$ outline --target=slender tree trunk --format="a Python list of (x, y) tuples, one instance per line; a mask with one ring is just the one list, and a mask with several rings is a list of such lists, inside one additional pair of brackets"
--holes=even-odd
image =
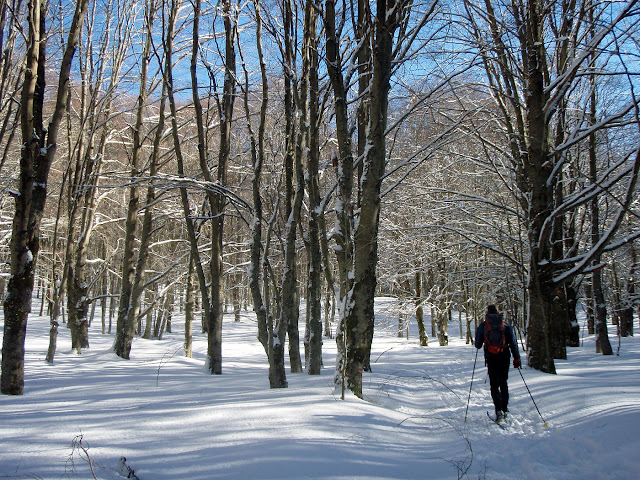
[(596, 352), (605, 355), (612, 355), (613, 351), (608, 337), (607, 316), (607, 308), (603, 290), (600, 270), (596, 270), (592, 275), (592, 281), (594, 292), (595, 329), (596, 335)]
[[(269, 372), (268, 376), (271, 388), (286, 388), (287, 384), (284, 362), (284, 355), (276, 355), (273, 321), (270, 311), (268, 252), (268, 232), (265, 246), (261, 256), (262, 242), (262, 217), (261, 176), (265, 152), (265, 131), (268, 100), (268, 76), (262, 48), (262, 21), (260, 11), (260, 4), (259, 0), (254, 0), (254, 6), (256, 13), (256, 50), (258, 54), (262, 83), (262, 94), (257, 138), (250, 123), (251, 118), (248, 95), (249, 87), (249, 76), (245, 69), (245, 81), (244, 104), (248, 129), (251, 142), (251, 150), (253, 169), (252, 187), (253, 203), (253, 220), (251, 224), (249, 283), (254, 309), (257, 315), (258, 337), (266, 352), (269, 364)], [(261, 286), (261, 271), (263, 273)]]
[[(212, 206), (211, 251), (210, 271), (211, 275), (211, 314), (208, 332), (208, 348), (209, 368), (212, 374), (222, 374), (222, 331), (223, 309), (223, 262), (222, 258), (223, 248), (223, 234), (225, 197), (218, 192)], [(227, 171), (230, 153), (231, 131), (235, 95), (236, 75), (236, 56), (235, 52), (236, 28), (236, 14), (232, 14), (230, 0), (223, 0), (223, 8), (225, 35), (225, 72), (223, 90), (223, 95), (220, 113), (220, 138), (217, 177), (218, 184), (223, 186), (227, 185)]]
[[(284, 214), (286, 219), (284, 249), (284, 264), (282, 276), (282, 306), (279, 319), (276, 324), (276, 330), (286, 329), (289, 339), (289, 356), (291, 373), (302, 373), (299, 341), (299, 297), (297, 285), (297, 255), (296, 250), (297, 230), (304, 191), (304, 177), (302, 165), (302, 153), (304, 149), (304, 124), (307, 120), (306, 102), (308, 78), (303, 75), (299, 81), (301, 90), (296, 95), (293, 75), (295, 71), (294, 22), (292, 1), (286, 0), (284, 4), (284, 51), (285, 103), (284, 108), (286, 120), (285, 187), (285, 207)], [(300, 127), (296, 130), (296, 120), (298, 113), (300, 117)], [(275, 345), (280, 349), (280, 344)]]
[(308, 64), (309, 93), (308, 100), (308, 125), (307, 134), (308, 138), (307, 165), (307, 183), (309, 195), (309, 216), (308, 237), (309, 253), (308, 294), (309, 354), (308, 373), (312, 375), (320, 374), (322, 363), (322, 314), (321, 310), (322, 294), (322, 257), (319, 237), (320, 229), (318, 218), (320, 214), (319, 167), (320, 150), (319, 145), (319, 116), (318, 112), (319, 98), (319, 90), (317, 40), (317, 11), (312, 1), (307, 0), (305, 7), (305, 33), (304, 62)]
[[(63, 192), (66, 185), (72, 163), (71, 142), (72, 142), (70, 120), (67, 118), (68, 132), (67, 138), (69, 154), (68, 165), (63, 174), (58, 203), (53, 237), (52, 262), (50, 286), (50, 301), (49, 305), (50, 325), (50, 340), (46, 360), (49, 363), (53, 363), (57, 347), (57, 338), (59, 327), (59, 318), (67, 272), (65, 256), (59, 263), (57, 252), (59, 231), (62, 215), (63, 202), (64, 198)], [(61, 262), (62, 268), (62, 273), (58, 273), (58, 266)], [(65, 247), (64, 251), (66, 254), (67, 250)]]
[[(596, 352), (612, 356), (613, 352), (608, 335), (607, 320), (607, 308), (602, 283), (602, 274), (599, 266), (601, 259), (600, 254), (594, 258), (593, 263), (596, 268), (592, 274), (592, 284), (594, 299), (596, 345)], [(596, 133), (592, 132), (589, 136), (589, 156), (590, 178), (593, 185), (598, 182), (597, 150), (597, 142)], [(599, 195), (591, 203), (591, 242), (594, 247), (600, 240), (600, 228)], [(589, 124), (596, 125), (596, 79), (593, 72), (590, 76), (591, 94), (590, 103)], [(595, 6), (590, 2), (589, 14), (591, 27), (593, 30), (594, 11)], [(595, 66), (597, 56), (594, 52), (591, 59)]]
[(577, 313), (578, 297), (577, 290), (571, 285), (567, 285), (565, 288), (565, 292), (567, 299), (567, 317), (569, 320), (569, 330), (567, 338), (567, 347), (580, 347), (580, 327), (578, 322)]
[[(52, 277), (52, 285), (50, 291), (54, 298), (50, 305), (50, 339), (46, 359), (47, 363), (53, 363), (57, 347), (57, 337), (59, 328), (59, 324), (58, 320), (60, 307), (59, 304), (59, 297), (61, 288), (60, 284), (61, 282), (53, 272)], [(55, 271), (56, 262), (55, 248), (52, 257), (54, 260), (54, 264), (51, 269)], [(58, 235), (54, 234), (54, 244), (56, 236)]]
[(632, 245), (631, 250), (631, 267), (627, 277), (624, 280), (620, 288), (625, 290), (621, 295), (622, 297), (619, 308), (620, 308), (620, 333), (622, 337), (633, 336), (634, 332), (633, 324), (634, 316), (633, 299), (636, 298), (635, 273), (637, 267), (635, 250)]
[(194, 261), (193, 256), (190, 255), (186, 282), (185, 303), (185, 340), (184, 344), (185, 350), (185, 357), (192, 358), (193, 348), (193, 333), (195, 293), (194, 276)]
[(419, 333), (419, 340), (421, 346), (428, 346), (428, 337), (426, 331), (424, 320), (424, 313), (422, 303), (422, 271), (417, 271), (415, 275), (415, 283), (416, 301), (416, 314), (415, 312)]
[[(141, 294), (140, 283), (142, 272), (138, 271), (138, 275), (136, 279), (136, 233), (138, 222), (139, 198), (138, 184), (133, 180), (129, 189), (129, 200), (125, 227), (124, 248), (122, 270), (122, 282), (114, 348), (114, 353), (128, 360), (135, 331), (135, 324), (139, 311), (139, 299)], [(133, 149), (131, 157), (131, 178), (136, 180), (140, 175), (140, 158), (143, 140), (142, 132), (145, 108), (148, 94), (147, 87), (148, 67), (150, 59), (152, 27), (155, 14), (155, 3), (151, 2), (147, 4), (150, 9), (145, 16), (146, 20), (146, 37), (142, 56), (140, 89), (137, 103), (136, 122), (133, 132)], [(143, 269), (146, 256), (146, 248), (138, 252), (138, 263), (142, 263)], [(148, 243), (148, 239), (144, 234), (139, 237)], [(161, 102), (163, 109), (165, 100), (163, 95)], [(145, 216), (150, 212), (147, 208)], [(164, 121), (162, 114), (160, 122)], [(162, 130), (159, 124), (158, 130)]]
[[(126, 316), (124, 320), (125, 329), (117, 329), (116, 343), (123, 342), (126, 348), (130, 350), (134, 332), (134, 327), (140, 314), (140, 304), (144, 289), (143, 280), (149, 255), (149, 248), (153, 226), (153, 207), (155, 200), (154, 178), (158, 171), (158, 166), (162, 136), (164, 132), (166, 100), (166, 85), (163, 83), (159, 115), (150, 162), (150, 171), (144, 213), (137, 252), (137, 257), (134, 265), (135, 243), (128, 244), (130, 234), (135, 234), (139, 212), (139, 194), (138, 187), (133, 181), (130, 190), (130, 200), (127, 213), (127, 222), (132, 221), (133, 225), (127, 224), (125, 239), (125, 251), (123, 261), (123, 279), (126, 279), (126, 288), (123, 288), (119, 312)], [(143, 51), (141, 71), (141, 83), (137, 108), (136, 122), (133, 133), (133, 145), (131, 175), (134, 179), (140, 177), (139, 158), (142, 152), (143, 142), (142, 130), (144, 125), (144, 116), (148, 94), (147, 84), (149, 59), (151, 54), (151, 44), (152, 28), (156, 13), (155, 5), (152, 1), (149, 5), (149, 10), (145, 16), (147, 32)], [(125, 336), (122, 340), (118, 338), (118, 333)], [(123, 358), (128, 358), (127, 352)]]
[[(261, 191), (261, 177), (264, 160), (264, 138), (268, 100), (268, 81), (262, 46), (262, 22), (259, 1), (254, 0), (254, 7), (256, 11), (256, 48), (259, 58), (262, 83), (262, 92), (257, 140), (250, 122), (251, 116), (248, 96), (249, 86), (248, 73), (245, 71), (245, 80), (244, 105), (248, 129), (251, 141), (251, 149), (253, 170), (252, 185), (253, 207), (253, 219), (251, 225), (250, 252), (249, 284), (254, 310), (257, 316), (258, 332), (258, 339), (267, 352), (268, 350), (267, 307), (263, 301), (262, 290), (260, 282), (262, 237), (262, 219), (263, 213)], [(263, 277), (263, 281), (268, 281)]]
[[(168, 15), (167, 24), (163, 45), (165, 55), (164, 82), (166, 86), (171, 116), (171, 123), (173, 142), (175, 152), (178, 174), (181, 179), (186, 179), (184, 167), (184, 159), (178, 125), (177, 109), (173, 87), (173, 38), (175, 30), (175, 23), (179, 8), (179, 0), (171, 0), (170, 11)], [(192, 215), (186, 186), (184, 185), (179, 188), (191, 254), (193, 258), (199, 284), (203, 314), (203, 326), (211, 325), (212, 306), (209, 295), (209, 291), (198, 248), (198, 238)]]
[(430, 309), (430, 314), (431, 332), (431, 336), (435, 338), (437, 335), (437, 316), (436, 309), (432, 306)]
[[(140, 334), (143, 339), (150, 339), (152, 334), (152, 312), (150, 309), (148, 313), (145, 317), (145, 324), (144, 331), (141, 331)], [(141, 318), (139, 314), (135, 317), (137, 321), (137, 319)], [(140, 301), (144, 300), (141, 297)], [(134, 324), (135, 326), (135, 322), (134, 320)]]
[(353, 278), (350, 272), (353, 268), (352, 207), (353, 174), (354, 170), (351, 137), (348, 124), (347, 99), (343, 75), (343, 67), (339, 49), (339, 40), (336, 29), (335, 0), (326, 0), (325, 5), (325, 22), (327, 58), (326, 62), (334, 97), (334, 104), (336, 128), (338, 142), (339, 156), (334, 156), (333, 161), (338, 183), (338, 201), (336, 207), (336, 223), (333, 235), (337, 245), (336, 253), (338, 264), (339, 288), (337, 293), (339, 317), (336, 333), (336, 341), (337, 349), (335, 383), (344, 387), (345, 364), (346, 360), (345, 325), (348, 304), (347, 295), (351, 289)]
[(584, 292), (585, 290), (585, 304), (587, 323), (587, 330), (590, 336), (591, 335), (595, 334), (595, 312), (594, 307), (595, 303), (593, 299), (593, 289), (591, 279), (587, 279), (585, 282)]

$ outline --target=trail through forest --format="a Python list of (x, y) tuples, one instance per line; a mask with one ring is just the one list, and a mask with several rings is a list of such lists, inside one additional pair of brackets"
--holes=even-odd
[[(464, 419), (476, 349), (460, 340), (457, 321), (449, 326), (449, 346), (441, 347), (430, 337), (430, 347), (420, 347), (413, 327), (408, 338), (397, 338), (397, 307), (392, 299), (378, 299), (372, 358), (373, 372), (364, 377), (364, 400), (351, 397), (344, 401), (332, 386), (335, 343), (325, 337), (323, 375), (288, 374), (288, 389), (269, 389), (266, 355), (256, 338), (255, 315), (246, 312), (239, 323), (225, 316), (223, 347), (223, 375), (211, 376), (205, 367), (206, 337), (198, 332), (194, 339), (194, 358), (183, 357), (183, 328), (179, 314), (173, 317), (173, 332), (159, 341), (135, 338), (129, 362), (112, 353), (113, 335), (101, 335), (98, 320), (91, 326), (91, 348), (78, 355), (70, 349), (69, 330), (61, 327), (55, 364), (47, 364), (48, 318), (32, 316), (28, 324), (24, 396), (0, 396), (0, 478), (77, 479), (121, 479), (119, 461), (123, 456), (140, 480), (211, 479), (542, 479), (636, 479), (640, 466), (637, 454), (640, 448), (640, 338), (620, 338), (618, 357), (596, 355), (593, 336), (582, 334), (583, 347), (569, 349), (569, 360), (557, 362), (558, 375), (548, 375), (525, 367), (521, 370), (541, 413), (550, 426), (546, 429), (517, 371), (510, 369), (511, 417), (503, 430), (492, 424), (485, 412), (492, 408), (486, 371), (479, 354), (466, 425)], [(610, 336), (616, 351), (619, 338)]]

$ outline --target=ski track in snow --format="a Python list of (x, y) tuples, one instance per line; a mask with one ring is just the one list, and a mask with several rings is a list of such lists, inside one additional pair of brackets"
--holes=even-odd
[[(585, 334), (582, 347), (568, 349), (568, 361), (556, 361), (557, 375), (549, 375), (524, 367), (522, 373), (549, 428), (545, 427), (516, 369), (510, 369), (510, 415), (505, 429), (497, 428), (485, 414), (493, 409), (481, 351), (478, 357), (466, 424), (464, 418), (476, 349), (460, 340), (457, 321), (449, 326), (449, 347), (439, 347), (435, 338), (429, 338), (429, 347), (419, 347), (414, 319), (409, 339), (397, 338), (397, 307), (392, 299), (378, 299), (375, 336), (372, 354), (372, 373), (364, 373), (364, 401), (350, 396), (343, 402), (333, 384), (335, 341), (324, 338), (324, 370), (321, 376), (288, 373), (289, 389), (268, 389), (266, 354), (256, 339), (256, 319), (249, 313), (238, 323), (226, 317), (223, 333), (223, 376), (210, 376), (205, 368), (206, 336), (194, 333), (194, 358), (182, 357), (183, 332), (180, 315), (173, 316), (173, 332), (160, 341), (135, 338), (129, 362), (116, 357), (111, 350), (114, 335), (101, 335), (98, 320), (91, 326), (90, 348), (79, 355), (70, 350), (69, 330), (60, 327), (57, 354), (53, 366), (44, 361), (48, 345), (48, 318), (30, 316), (27, 334), (25, 395), (17, 397), (0, 396), (0, 478), (91, 479), (90, 462), (98, 479), (120, 479), (118, 461), (123, 456), (141, 480), (188, 479), (428, 479), (565, 480), (638, 478), (640, 441), (640, 338), (621, 338), (620, 356), (605, 357), (595, 354), (593, 337)], [(615, 349), (618, 339), (610, 334)]]

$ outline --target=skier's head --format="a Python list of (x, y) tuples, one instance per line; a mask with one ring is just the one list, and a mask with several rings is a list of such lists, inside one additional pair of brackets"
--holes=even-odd
[(497, 309), (495, 305), (488, 305), (487, 310), (487, 314), (498, 314), (498, 313)]

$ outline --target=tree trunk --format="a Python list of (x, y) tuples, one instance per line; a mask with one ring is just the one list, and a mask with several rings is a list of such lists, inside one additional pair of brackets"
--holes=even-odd
[(175, 287), (171, 286), (166, 294), (165, 298), (164, 309), (166, 313), (166, 319), (164, 331), (168, 333), (172, 333), (172, 318), (174, 303), (174, 296), (175, 298), (174, 289)]
[(595, 303), (593, 299), (593, 289), (592, 284), (590, 279), (585, 280), (585, 303), (587, 323), (587, 330), (590, 336), (595, 334), (595, 312), (594, 307)]
[(617, 288), (620, 293), (619, 296), (620, 298), (618, 302), (619, 322), (619, 332), (622, 337), (633, 336), (633, 321), (634, 315), (633, 304), (633, 300), (635, 297), (635, 284), (634, 280), (636, 265), (635, 251), (631, 248), (631, 268), (627, 276), (623, 282), (618, 282), (614, 267), (614, 275), (616, 278), (616, 284), (621, 283)]
[(601, 273), (599, 269), (592, 274), (592, 281), (594, 292), (595, 329), (596, 337), (596, 352), (605, 355), (612, 355), (613, 353), (612, 347), (608, 337), (607, 318), (607, 309), (601, 281)]
[[(51, 290), (53, 297), (49, 314), (50, 314), (50, 339), (46, 359), (47, 363), (53, 363), (57, 347), (57, 338), (59, 327), (59, 322), (58, 322), (60, 307), (60, 294), (61, 288), (59, 283), (61, 283), (57, 276), (53, 275), (53, 281), (54, 285), (52, 285)], [(55, 250), (52, 258), (56, 259)], [(54, 239), (58, 236), (54, 233)], [(55, 270), (55, 265), (51, 268)]]
[(70, 71), (88, 2), (84, 0), (78, 1), (70, 27), (60, 70), (55, 108), (47, 130), (44, 129), (42, 116), (44, 103), (46, 31), (44, 5), (38, 0), (32, 0), (28, 7), (28, 40), (21, 100), (21, 110), (22, 144), (20, 164), (20, 193), (15, 199), (16, 205), (10, 246), (11, 274), (4, 301), (4, 325), (0, 390), (5, 394), (22, 394), (24, 387), (24, 345), (28, 314), (31, 308), (34, 274), (39, 248), (40, 225), (45, 203), (49, 170), (56, 153), (58, 131), (67, 103)]
[(403, 338), (404, 336), (405, 327), (407, 322), (407, 317), (406, 313), (400, 312), (398, 315), (398, 322), (397, 337), (399, 338)]
[(369, 363), (374, 324), (374, 303), (376, 287), (376, 271), (378, 252), (378, 231), (380, 212), (380, 190), (386, 162), (386, 145), (385, 138), (387, 122), (388, 102), (393, 56), (393, 35), (404, 12), (395, 0), (379, 0), (376, 13), (374, 46), (373, 51), (373, 66), (369, 104), (369, 123), (366, 155), (364, 161), (361, 185), (362, 199), (360, 217), (354, 236), (354, 260), (352, 306), (348, 311), (345, 324), (347, 365), (345, 369), (348, 388), (358, 397), (362, 397), (362, 371)]
[(576, 289), (571, 285), (566, 285), (565, 290), (567, 301), (567, 317), (569, 321), (569, 330), (566, 345), (569, 347), (580, 347), (580, 328), (577, 316), (578, 295)]
[(530, 0), (527, 6), (528, 19), (525, 27), (524, 38), (527, 83), (525, 92), (526, 118), (528, 129), (527, 163), (522, 172), (525, 191), (529, 199), (527, 225), (530, 250), (529, 281), (528, 289), (529, 299), (529, 323), (527, 331), (529, 366), (548, 373), (556, 373), (549, 342), (552, 307), (552, 301), (556, 289), (553, 283), (553, 272), (549, 265), (552, 256), (551, 247), (548, 240), (540, 235), (554, 205), (553, 184), (549, 184), (552, 174), (552, 164), (549, 160), (548, 127), (544, 110), (548, 95), (545, 91), (543, 69), (545, 64), (544, 57), (544, 40), (541, 36), (544, 14), (539, 0)]
[(339, 286), (337, 291), (339, 317), (336, 332), (336, 344), (337, 348), (335, 380), (335, 384), (344, 386), (344, 381), (346, 354), (346, 345), (344, 336), (348, 302), (347, 295), (351, 290), (353, 278), (351, 273), (353, 267), (352, 208), (353, 173), (354, 169), (351, 136), (349, 129), (348, 119), (347, 98), (343, 75), (343, 64), (339, 49), (340, 40), (337, 36), (336, 27), (335, 0), (326, 0), (325, 5), (326, 63), (333, 92), (337, 140), (339, 153), (333, 157), (332, 161), (338, 184), (338, 201), (335, 208), (336, 216), (336, 222), (333, 235), (337, 245), (336, 254), (338, 265)]
[[(254, 6), (256, 13), (256, 50), (258, 54), (262, 83), (262, 94), (257, 138), (250, 123), (251, 115), (249, 106), (248, 89), (249, 76), (245, 69), (245, 80), (244, 105), (249, 135), (251, 143), (251, 150), (253, 170), (252, 185), (253, 207), (253, 220), (251, 224), (249, 281), (249, 286), (253, 302), (253, 308), (257, 316), (258, 334), (258, 339), (264, 347), (269, 363), (269, 372), (268, 376), (271, 388), (286, 388), (287, 384), (284, 363), (284, 355), (278, 347), (281, 343), (279, 338), (274, 338), (274, 328), (272, 316), (270, 312), (269, 276), (268, 254), (269, 250), (268, 231), (261, 264), (262, 234), (262, 220), (263, 214), (261, 192), (261, 176), (264, 159), (265, 146), (264, 145), (266, 120), (268, 101), (268, 80), (262, 45), (262, 22), (260, 12), (260, 4), (259, 0), (254, 0)], [(261, 286), (260, 277), (261, 271), (263, 284)]]
[(193, 332), (195, 295), (194, 274), (194, 258), (190, 255), (186, 282), (185, 303), (185, 340), (184, 344), (185, 350), (185, 357), (192, 358)]
[[(268, 101), (268, 82), (262, 47), (262, 25), (260, 16), (256, 14), (256, 39), (262, 78), (262, 93), (257, 142), (250, 121), (251, 116), (249, 108), (248, 91), (248, 75), (245, 73), (245, 88), (244, 103), (247, 125), (251, 141), (251, 149), (253, 170), (252, 185), (253, 207), (253, 220), (251, 224), (251, 235), (249, 243), (250, 252), (249, 285), (254, 311), (257, 317), (258, 339), (268, 354), (269, 335), (267, 325), (267, 306), (263, 300), (260, 278), (261, 266), (262, 230), (262, 219), (263, 215), (261, 191), (261, 176), (264, 159), (264, 137), (266, 117), (266, 112)], [(254, 5), (258, 13), (260, 7), (259, 2), (255, 0)], [(264, 282), (269, 281), (263, 277)]]
[[(83, 169), (78, 167), (78, 171), (84, 171), (82, 177), (76, 180), (75, 185), (95, 185), (97, 188), (85, 189), (83, 193), (78, 192), (74, 200), (81, 214), (76, 220), (74, 225), (79, 237), (74, 241), (70, 236), (69, 241), (74, 242), (73, 257), (68, 260), (73, 263), (73, 267), (69, 269), (67, 293), (68, 313), (68, 324), (71, 331), (72, 348), (79, 353), (85, 348), (89, 348), (88, 329), (89, 325), (88, 310), (91, 302), (90, 295), (90, 286), (93, 282), (89, 275), (88, 254), (91, 237), (93, 233), (97, 199), (98, 185), (108, 137), (106, 127), (102, 132), (97, 151), (93, 148), (95, 131), (94, 132), (96, 118), (90, 113), (90, 137), (88, 147), (82, 158)], [(107, 117), (110, 102), (106, 101), (105, 109)]]
[(320, 375), (322, 364), (322, 259), (320, 241), (320, 229), (318, 218), (320, 214), (319, 165), (320, 150), (319, 145), (319, 117), (318, 113), (319, 91), (317, 40), (317, 11), (311, 0), (307, 0), (305, 7), (305, 39), (303, 64), (307, 64), (303, 69), (308, 76), (308, 119), (307, 124), (311, 127), (306, 129), (308, 149), (307, 154), (307, 184), (309, 199), (308, 239), (309, 251), (308, 293), (307, 297), (308, 309), (308, 324), (309, 352), (308, 375)]
[[(595, 269), (592, 275), (592, 284), (595, 306), (594, 304), (595, 320), (596, 344), (596, 352), (606, 355), (612, 355), (613, 351), (608, 337), (607, 320), (607, 312), (606, 305), (602, 283), (602, 278), (601, 267), (598, 266), (602, 257), (598, 254), (593, 261)], [(595, 131), (592, 131), (589, 136), (589, 157), (590, 179), (593, 185), (597, 184), (598, 180), (597, 169), (598, 171), (597, 158), (597, 140)], [(591, 203), (591, 243), (595, 247), (600, 240), (600, 227), (599, 198), (597, 195)], [(596, 79), (593, 73), (590, 75), (591, 93), (590, 101), (589, 124), (596, 125)], [(591, 24), (593, 27), (594, 14), (593, 10), (594, 6), (592, 4), (589, 13)], [(592, 56), (594, 65), (597, 57), (594, 52)]]
[[(174, 0), (172, 0), (163, 43), (165, 56), (165, 64), (163, 81), (166, 86), (171, 115), (171, 123), (173, 142), (176, 158), (178, 174), (181, 179), (186, 179), (184, 167), (184, 159), (179, 132), (177, 117), (177, 110), (173, 86), (173, 39), (179, 4)], [(198, 238), (192, 215), (186, 186), (180, 186), (180, 195), (190, 248), (196, 270), (201, 298), (203, 314), (202, 321), (203, 327), (211, 325), (211, 315), (212, 305), (209, 295), (209, 291), (198, 248)], [(197, 52), (193, 52), (191, 56), (197, 56)], [(193, 31), (197, 31), (196, 26)]]
[(428, 337), (426, 331), (424, 320), (424, 312), (422, 304), (422, 298), (423, 276), (421, 271), (417, 271), (415, 274), (415, 292), (416, 310), (415, 314), (418, 327), (420, 346), (428, 346)]
[[(212, 374), (222, 374), (222, 338), (223, 304), (223, 242), (224, 208), (226, 200), (223, 194), (216, 192), (211, 205), (212, 224), (211, 229), (211, 260), (210, 264), (211, 284), (211, 309), (208, 330), (208, 347), (209, 369)], [(232, 13), (230, 0), (223, 0), (223, 8), (225, 35), (225, 70), (222, 101), (220, 107), (220, 138), (218, 158), (217, 181), (219, 185), (223, 186), (227, 185), (227, 171), (230, 153), (231, 131), (235, 94), (236, 72), (236, 56), (235, 52), (236, 28), (236, 19), (237, 13)], [(195, 69), (192, 65), (192, 83), (196, 86)], [(199, 104), (197, 89), (194, 88), (194, 102)], [(201, 150), (204, 150), (204, 135), (200, 133)], [(202, 153), (201, 162), (204, 172), (208, 169), (202, 164)]]
[[(52, 261), (49, 300), (50, 300), (48, 312), (50, 316), (50, 340), (46, 360), (49, 363), (53, 363), (57, 347), (57, 338), (59, 327), (59, 319), (67, 272), (67, 268), (65, 256), (60, 263), (57, 256), (58, 238), (62, 215), (64, 195), (60, 194), (58, 199), (58, 203), (52, 244), (53, 250), (51, 255)], [(69, 144), (68, 165), (63, 174), (61, 192), (64, 190), (68, 177), (72, 163), (72, 154), (70, 145), (72, 141), (71, 136), (70, 120), (68, 118), (68, 133), (67, 140)], [(59, 263), (63, 264), (61, 278), (58, 269)], [(105, 291), (107, 286), (105, 281)], [(104, 333), (104, 326), (102, 333)]]
[[(133, 328), (140, 313), (142, 297), (144, 293), (144, 277), (149, 256), (149, 247), (151, 242), (153, 229), (153, 206), (156, 201), (154, 179), (158, 172), (161, 145), (165, 122), (166, 95), (167, 89), (166, 84), (163, 83), (158, 120), (150, 161), (149, 181), (144, 208), (144, 213), (132, 283), (127, 287), (130, 289), (127, 295), (128, 308), (125, 322), (127, 335), (131, 335), (131, 340), (127, 340), (130, 348), (134, 332)], [(134, 132), (134, 152), (140, 152), (142, 148), (141, 130), (143, 126), (143, 112), (148, 94), (146, 86), (148, 59), (150, 52), (150, 40), (152, 23), (155, 15), (155, 9), (147, 14), (147, 37), (143, 57), (142, 75), (138, 106), (136, 126)], [(138, 195), (136, 186), (132, 185), (130, 192), (130, 198), (136, 197), (134, 203), (138, 203)], [(140, 176), (137, 166), (137, 160), (132, 162), (132, 175)], [(149, 332), (145, 331), (145, 338), (149, 338)], [(138, 158), (140, 153), (136, 153), (133, 158)], [(130, 219), (130, 210), (126, 218)], [(130, 261), (126, 261), (126, 266), (130, 265)], [(132, 208), (131, 200), (128, 208)], [(133, 250), (127, 253), (133, 255)], [(136, 210), (135, 216), (139, 215)]]
[[(143, 332), (140, 332), (142, 338), (145, 339), (150, 339), (152, 334), (152, 316), (151, 311), (150, 309), (148, 313), (146, 316), (145, 327)], [(136, 315), (136, 319), (140, 318), (140, 314)], [(139, 300), (142, 301), (142, 298)], [(135, 326), (135, 322), (134, 320), (134, 324)]]
[[(303, 151), (305, 147), (304, 126), (307, 120), (307, 112), (306, 103), (308, 80), (304, 75), (300, 80), (300, 91), (294, 96), (294, 80), (292, 74), (295, 70), (293, 18), (292, 3), (287, 0), (284, 4), (284, 32), (285, 54), (284, 60), (286, 135), (285, 174), (285, 209), (284, 213), (286, 220), (284, 248), (284, 269), (282, 277), (282, 308), (280, 318), (277, 325), (287, 329), (289, 340), (289, 356), (291, 373), (302, 373), (298, 324), (299, 320), (299, 296), (297, 287), (296, 250), (297, 228), (299, 222), (304, 191), (304, 176), (302, 162)], [(299, 113), (300, 123), (296, 132), (295, 119)], [(294, 97), (300, 99), (297, 106)]]
[(549, 276), (549, 272), (545, 271), (539, 272), (536, 265), (531, 265), (532, 271), (528, 288), (529, 305), (528, 306), (529, 324), (527, 330), (528, 356), (527, 360), (529, 366), (547, 373), (555, 373), (555, 365), (549, 351), (548, 316), (551, 309), (549, 299), (553, 298), (554, 287), (551, 282)]
[(565, 289), (561, 286), (556, 286), (552, 301), (551, 302), (549, 343), (550, 347), (550, 355), (555, 359), (562, 359), (566, 360), (567, 356), (566, 348), (569, 331), (569, 326), (570, 322), (567, 310), (568, 301), (565, 294)]
[(430, 316), (431, 332), (431, 336), (435, 338), (437, 335), (437, 316), (435, 308), (432, 306), (430, 309)]
[(440, 309), (438, 312), (438, 322), (437, 320), (438, 328), (438, 340), (440, 346), (448, 346), (448, 331), (449, 309)]
[[(135, 324), (140, 308), (140, 297), (142, 293), (141, 282), (142, 272), (140, 268), (144, 269), (147, 254), (146, 247), (142, 246), (138, 254), (138, 268), (136, 270), (135, 247), (139, 205), (139, 193), (137, 183), (132, 181), (129, 190), (129, 200), (125, 227), (124, 248), (122, 270), (122, 282), (114, 348), (114, 352), (122, 358), (129, 359), (130, 352), (135, 330)], [(138, 178), (140, 174), (139, 162), (143, 140), (142, 132), (145, 107), (148, 93), (147, 88), (148, 65), (150, 60), (152, 27), (155, 14), (155, 5), (152, 1), (149, 5), (150, 11), (146, 12), (146, 37), (142, 56), (141, 79), (136, 116), (136, 123), (133, 129), (133, 149), (131, 157), (131, 175), (132, 179)], [(164, 114), (165, 95), (161, 100), (161, 113), (157, 131), (161, 133), (164, 120)], [(148, 244), (148, 231), (140, 236), (141, 240)], [(145, 215), (145, 222), (150, 222), (150, 212), (148, 206)], [(151, 225), (145, 225), (149, 231)]]

